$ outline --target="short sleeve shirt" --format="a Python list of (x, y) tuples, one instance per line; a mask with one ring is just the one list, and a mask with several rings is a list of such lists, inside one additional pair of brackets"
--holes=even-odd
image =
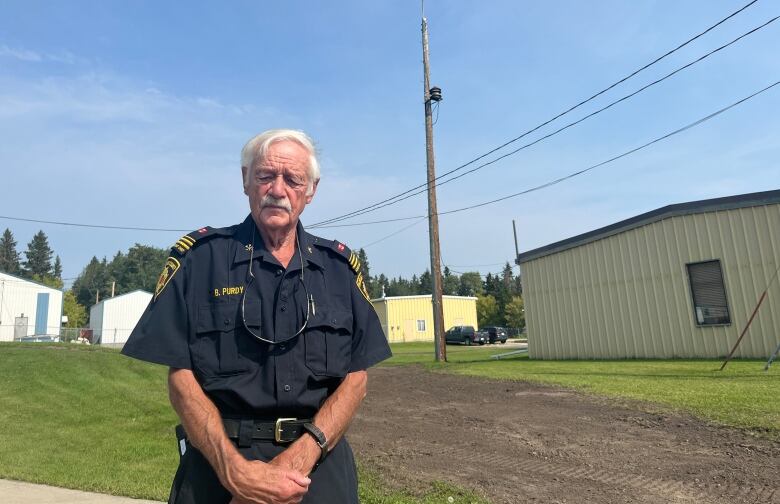
[(225, 417), (246, 418), (312, 417), (348, 373), (365, 369), (391, 356), (387, 340), (365, 290), (354, 256), (344, 244), (310, 235), (298, 224), (298, 249), (285, 269), (266, 248), (252, 218), (248, 216), (242, 224), (222, 229), (204, 228), (183, 237), (172, 250), (162, 273), (154, 297), (121, 352), (125, 355), (175, 368), (191, 369), (204, 391)]

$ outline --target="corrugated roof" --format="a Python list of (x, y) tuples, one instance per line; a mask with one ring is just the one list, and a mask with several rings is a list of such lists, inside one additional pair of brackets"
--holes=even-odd
[(117, 300), (119, 298), (130, 295), (130, 294), (141, 293), (151, 297), (153, 296), (153, 294), (141, 289), (137, 289), (132, 291), (114, 296), (115, 297), (109, 297), (102, 300), (99, 303), (92, 305), (92, 307), (111, 301)]
[(40, 282), (21, 277), (19, 276), (4, 272), (0, 272), (0, 278), (5, 277), (9, 277), (11, 282), (22, 283), (27, 283), (60, 292), (64, 292), (64, 290), (54, 287), (46, 285)]
[(566, 250), (665, 219), (678, 216), (767, 205), (780, 203), (780, 190), (774, 190), (733, 196), (668, 205), (658, 209), (576, 236), (525, 252), (517, 256), (516, 263), (518, 264)]

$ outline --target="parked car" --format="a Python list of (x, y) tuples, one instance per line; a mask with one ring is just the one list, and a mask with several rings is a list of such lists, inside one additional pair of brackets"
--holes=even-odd
[(455, 343), (467, 345), (477, 344), (484, 345), (487, 341), (486, 334), (475, 331), (474, 326), (455, 326), (446, 331), (445, 336), (445, 343)]
[(505, 328), (501, 327), (488, 326), (482, 329), (487, 332), (488, 336), (488, 340), (490, 344), (500, 343), (505, 344), (507, 340), (507, 332)]

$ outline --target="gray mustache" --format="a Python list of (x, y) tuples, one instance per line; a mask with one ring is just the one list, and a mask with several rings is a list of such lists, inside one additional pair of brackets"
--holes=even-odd
[(288, 199), (284, 198), (278, 199), (270, 195), (265, 195), (261, 200), (260, 208), (271, 207), (282, 208), (286, 210), (287, 212), (291, 212), (291, 205)]

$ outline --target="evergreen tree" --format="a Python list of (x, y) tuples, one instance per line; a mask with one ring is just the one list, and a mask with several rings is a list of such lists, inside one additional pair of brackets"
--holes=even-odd
[(421, 295), (428, 295), (432, 294), (432, 276), (429, 270), (426, 269), (423, 274), (421, 274), (418, 280), (416, 290), (416, 294)]
[(373, 283), (374, 290), (370, 292), (372, 299), (382, 297), (383, 293), (387, 296), (387, 292), (389, 285), (389, 280), (384, 274), (380, 274)]
[(395, 278), (391, 280), (386, 288), (386, 296), (404, 296), (413, 295), (416, 293), (414, 285), (417, 281), (416, 274), (411, 282), (401, 277)]
[(16, 248), (17, 243), (14, 239), (13, 235), (10, 229), (6, 228), (0, 240), (0, 272), (4, 272), (9, 274), (18, 275), (21, 273), (21, 268), (20, 255)]
[(501, 289), (500, 286), (500, 281), (498, 277), (493, 275), (492, 273), (488, 273), (485, 278), (484, 285), (484, 291), (485, 295), (489, 295), (495, 297), (497, 296)]
[(357, 255), (360, 262), (361, 268), (360, 268), (363, 275), (363, 278), (366, 288), (369, 292), (369, 295), (373, 298), (380, 296), (374, 296), (374, 288), (372, 279), (370, 276), (370, 271), (368, 258), (366, 253), (363, 248), (360, 248)]
[(61, 261), (59, 255), (57, 255), (55, 259), (54, 265), (53, 268), (53, 277), (60, 280), (62, 279), (62, 266)]
[(465, 272), (460, 277), (460, 284), (458, 290), (458, 295), (463, 296), (474, 296), (481, 295), (484, 291), (481, 275), (477, 272)]
[(497, 275), (494, 277), (496, 281), (496, 290), (495, 295), (499, 308), (500, 317), (498, 323), (501, 325), (506, 325), (506, 319), (505, 317), (507, 305), (512, 301), (512, 290), (514, 286), (514, 277), (511, 265), (507, 262), (502, 271), (500, 277)]
[(157, 280), (167, 257), (167, 250), (139, 244), (135, 244), (126, 254), (118, 252), (107, 266), (108, 284), (109, 289), (105, 294), (110, 295), (111, 282), (115, 282), (115, 294), (122, 294), (136, 290), (144, 290), (148, 292), (154, 292)]
[(442, 286), (442, 290), (444, 295), (457, 295), (460, 285), (460, 279), (457, 275), (453, 275), (449, 267), (445, 266), (443, 272)]
[(33, 236), (32, 240), (28, 243), (28, 247), (25, 253), (26, 259), (24, 263), (24, 273), (26, 277), (31, 278), (35, 276), (41, 278), (51, 276), (52, 270), (52, 263), (51, 263), (53, 252), (49, 245), (47, 235), (41, 230)]
[(515, 286), (513, 270), (509, 262), (506, 262), (501, 275), (503, 287), (508, 293), (513, 294), (514, 284)]
[(95, 304), (96, 296), (99, 292), (101, 300), (110, 294), (110, 284), (108, 266), (107, 262), (105, 258), (101, 261), (94, 256), (89, 263), (79, 275), (74, 282), (72, 289), (75, 295), (77, 302), (83, 306), (88, 307)]

